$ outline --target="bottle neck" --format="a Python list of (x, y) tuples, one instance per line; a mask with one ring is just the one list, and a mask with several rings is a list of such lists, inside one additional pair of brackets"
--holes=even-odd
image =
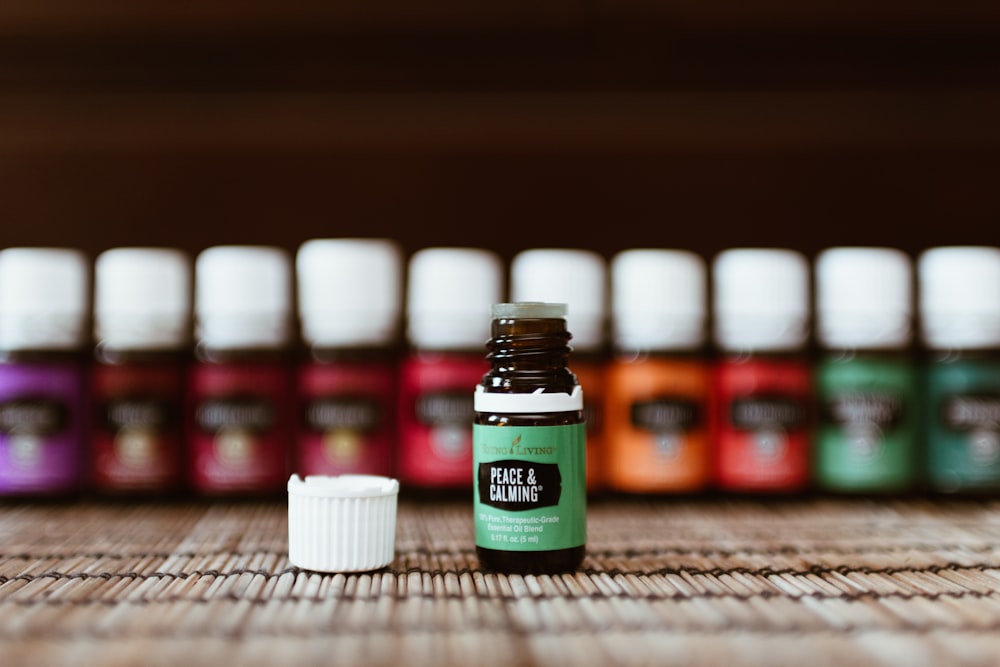
[(488, 391), (504, 391), (512, 393), (532, 393), (538, 390), (546, 392), (571, 393), (578, 380), (568, 367), (571, 350), (569, 343), (571, 336), (567, 330), (565, 320), (560, 318), (520, 318), (516, 319), (494, 319), (491, 324), (491, 337), (487, 345), (487, 359), (492, 367), (482, 382)]

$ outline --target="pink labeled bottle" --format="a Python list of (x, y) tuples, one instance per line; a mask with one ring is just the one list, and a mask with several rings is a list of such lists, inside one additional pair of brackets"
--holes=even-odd
[(195, 360), (191, 369), (188, 391), (188, 482), (195, 493), (207, 496), (276, 496), (283, 492), (290, 473), (293, 391), (290, 351), (292, 313), (290, 256), (281, 248), (268, 246), (215, 246), (202, 251), (196, 259), (194, 308), (196, 336)]
[(24, 248), (0, 250), (0, 497), (67, 498), (78, 496), (82, 489), (82, 471), (86, 439), (86, 365), (84, 360), (89, 341), (89, 266), (86, 256), (73, 248)]
[(510, 262), (510, 297), (512, 302), (542, 302), (566, 304), (568, 329), (573, 332), (571, 368), (583, 390), (586, 431), (586, 484), (588, 493), (597, 494), (606, 487), (605, 474), (604, 397), (606, 393), (606, 371), (609, 362), (607, 328), (607, 263), (602, 255), (590, 250), (566, 248), (534, 248), (520, 251)]
[(503, 300), (503, 265), (499, 255), (486, 249), (455, 247), (435, 247), (421, 249), (410, 257), (408, 268), (405, 311), (406, 319), (405, 337), (409, 348), (400, 368), (398, 473), (401, 483), (413, 489), (435, 492), (472, 491), (472, 425), (475, 418), (473, 396), (468, 388), (480, 383), (490, 368), (485, 356), (486, 343), (490, 337), (491, 305)]
[(96, 345), (90, 383), (92, 412), (91, 443), (88, 474), (91, 491), (104, 496), (173, 496), (183, 491), (184, 409), (185, 383), (190, 362), (191, 328), (191, 268), (188, 254), (173, 248), (114, 248), (101, 253), (95, 262), (94, 327)]
[(298, 308), (305, 356), (297, 371), (297, 427), (294, 462), (295, 471), (302, 475), (369, 474), (387, 476), (395, 475), (396, 408), (402, 301), (402, 254), (396, 243), (386, 238), (313, 239), (302, 244), (297, 254)]
[(792, 494), (806, 490), (810, 483), (814, 414), (811, 365), (806, 354), (810, 314), (809, 281), (810, 265), (804, 256), (792, 250), (764, 248), (733, 248), (720, 253), (713, 263), (715, 341), (718, 353), (712, 397), (712, 421), (717, 485), (722, 490), (732, 492)]

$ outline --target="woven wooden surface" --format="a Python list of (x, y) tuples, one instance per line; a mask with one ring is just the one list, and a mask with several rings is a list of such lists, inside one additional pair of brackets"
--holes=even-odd
[(579, 572), (555, 576), (505, 576), (481, 571), (473, 547), (470, 502), (400, 500), (395, 561), (383, 571), (359, 575), (322, 575), (296, 569), (287, 560), (287, 507), (282, 503), (0, 505), (0, 653), (2, 665), (337, 665), (670, 665), (1000, 665), (1000, 501), (749, 500), (705, 501), (595, 499), (590, 504), (588, 555)]

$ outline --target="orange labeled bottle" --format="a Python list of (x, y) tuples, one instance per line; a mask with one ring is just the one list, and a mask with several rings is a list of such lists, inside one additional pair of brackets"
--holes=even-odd
[(630, 249), (617, 254), (611, 262), (611, 311), (613, 358), (608, 369), (604, 415), (606, 430), (606, 477), (610, 490), (626, 493), (696, 493), (705, 490), (711, 479), (710, 440), (708, 422), (708, 404), (711, 388), (711, 369), (704, 355), (706, 336), (706, 271), (702, 257), (688, 251), (665, 249)]
[(586, 487), (589, 494), (596, 494), (604, 489), (604, 395), (607, 367), (609, 363), (607, 327), (607, 264), (603, 256), (593, 251), (573, 248), (534, 248), (520, 251), (512, 260), (510, 270), (510, 295), (513, 302), (545, 302), (566, 304), (568, 328), (573, 332), (571, 369), (583, 390), (586, 431)]

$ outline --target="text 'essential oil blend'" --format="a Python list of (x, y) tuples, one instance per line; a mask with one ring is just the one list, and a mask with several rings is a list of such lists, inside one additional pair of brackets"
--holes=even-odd
[(578, 567), (584, 557), (586, 538), (586, 438), (582, 388), (568, 366), (570, 334), (566, 326), (566, 305), (534, 302), (498, 303), (492, 307), (491, 337), (487, 345), (491, 368), (475, 391), (473, 436), (474, 464), (473, 482), (475, 538), (478, 557), (485, 567), (503, 572), (536, 573), (567, 571)]

